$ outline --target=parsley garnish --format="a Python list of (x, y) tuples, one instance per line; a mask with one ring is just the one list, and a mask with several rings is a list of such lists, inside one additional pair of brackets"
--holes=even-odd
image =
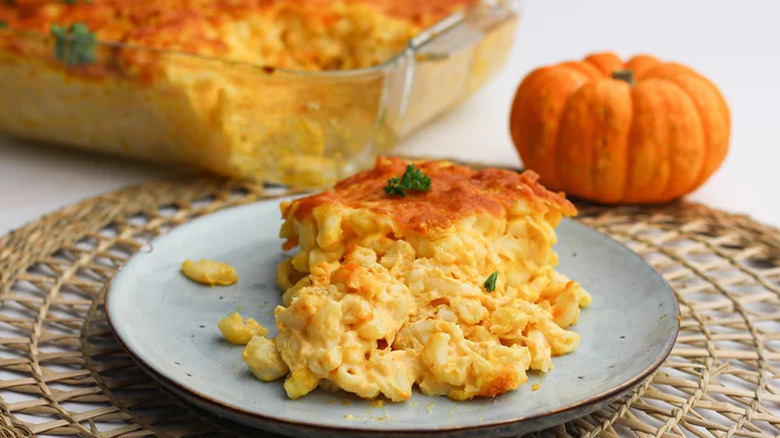
[(484, 287), (487, 292), (492, 292), (494, 291), (496, 287), (496, 283), (498, 275), (498, 271), (495, 271), (488, 277), (484, 283)]
[(51, 25), (51, 33), (55, 39), (55, 57), (69, 65), (79, 65), (93, 63), (96, 58), (94, 50), (96, 39), (94, 34), (82, 23), (74, 23), (68, 28), (55, 24)]
[(7, 26), (7, 22), (5, 21), (0, 20), (0, 29), (8, 27)]
[(413, 164), (408, 164), (404, 173), (400, 178), (396, 177), (391, 178), (387, 181), (387, 185), (383, 189), (386, 194), (390, 196), (406, 197), (404, 190), (411, 190), (422, 191), (429, 190), (431, 185), (431, 179), (427, 176), (425, 176), (419, 168), (415, 168)]

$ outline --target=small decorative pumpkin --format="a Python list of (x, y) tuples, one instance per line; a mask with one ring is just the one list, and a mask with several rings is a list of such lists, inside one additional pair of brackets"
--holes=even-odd
[(537, 172), (541, 182), (551, 189), (562, 190), (574, 196), (603, 203), (652, 203), (669, 201), (692, 191), (704, 183), (721, 164), (728, 150), (730, 127), (729, 109), (721, 93), (710, 81), (687, 67), (676, 63), (666, 63), (647, 55), (635, 56), (625, 63), (613, 52), (590, 55), (582, 61), (572, 61), (537, 69), (524, 78), (515, 95), (510, 116), (510, 128), (512, 139), (526, 167)]

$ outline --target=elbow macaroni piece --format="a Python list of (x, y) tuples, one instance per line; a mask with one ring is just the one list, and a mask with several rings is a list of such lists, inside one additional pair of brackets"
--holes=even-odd
[(242, 353), (242, 359), (249, 367), (257, 378), (266, 381), (270, 381), (278, 379), (288, 374), (289, 369), (282, 359), (279, 353), (274, 339), (269, 339), (262, 335), (254, 335), (247, 344)]
[(235, 268), (225, 263), (215, 261), (206, 259), (202, 259), (197, 262), (189, 260), (182, 262), (181, 271), (186, 277), (195, 282), (212, 286), (216, 285), (225, 286), (232, 285), (238, 281), (238, 277)]
[(232, 344), (237, 345), (245, 345), (255, 336), (266, 336), (269, 332), (269, 330), (251, 318), (244, 320), (239, 313), (236, 312), (223, 319), (219, 322), (218, 327), (226, 340)]

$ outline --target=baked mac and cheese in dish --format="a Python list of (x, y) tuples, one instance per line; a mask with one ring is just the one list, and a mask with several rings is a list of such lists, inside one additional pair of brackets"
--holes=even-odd
[[(94, 0), (0, 0), (0, 132), (49, 142), (201, 168), (221, 174), (320, 187), (332, 184), (339, 177), (370, 165), (373, 155), (389, 150), (406, 127), (416, 127), (475, 90), (496, 70), (509, 50), (515, 20), (507, 21), (499, 33), (485, 28), (485, 41), (471, 45), (470, 53), (425, 63), (411, 56), (406, 44), (436, 23), (462, 11), (491, 8), (478, 6), (479, 0)], [(412, 75), (410, 65), (420, 64)]]
[(374, 168), (339, 182), (333, 189), (282, 204), (284, 248), (298, 251), (278, 266), (277, 283), (283, 290), (282, 303), (275, 311), (277, 337), (253, 336), (244, 350), (243, 359), (260, 379), (268, 380), (286, 376), (284, 386), (288, 396), (296, 399), (319, 387), (328, 390), (344, 390), (368, 399), (383, 396), (395, 402), (410, 398), (414, 386), (427, 395), (445, 395), (456, 400), (495, 396), (517, 388), (527, 381), (526, 371), (548, 372), (553, 366), (553, 357), (575, 351), (581, 336), (567, 329), (578, 320), (580, 312), (592, 299), (577, 283), (556, 272), (555, 227), (563, 216), (575, 215), (576, 209), (561, 195), (549, 192), (536, 181), (538, 175), (491, 168), (476, 170), (439, 160), (411, 164), (399, 159), (379, 157)]

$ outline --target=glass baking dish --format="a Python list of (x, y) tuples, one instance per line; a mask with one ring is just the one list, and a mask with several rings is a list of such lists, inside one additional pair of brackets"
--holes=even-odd
[(319, 187), (370, 165), (376, 155), (389, 151), (397, 141), (467, 98), (497, 72), (507, 58), (522, 7), (522, 0), (481, 1), (434, 24), (410, 40), (405, 50), (380, 65), (363, 69), (316, 72), (284, 70), (215, 58), (113, 43), (95, 42), (87, 63), (72, 58), (73, 53), (63, 51), (63, 44), (78, 44), (75, 40), (6, 28), (0, 30), (0, 131), (11, 135), (97, 151), (195, 167), (230, 176), (258, 178), (268, 181), (300, 186)]

